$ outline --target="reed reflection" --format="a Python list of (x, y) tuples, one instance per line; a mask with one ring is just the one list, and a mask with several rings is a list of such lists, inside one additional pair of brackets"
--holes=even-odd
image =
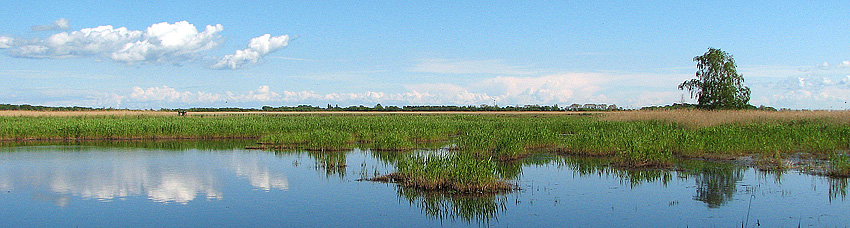
[[(286, 149), (282, 149), (280, 150), (274, 150), (274, 154), (281, 156), (299, 156), (305, 154), (312, 160), (314, 169), (324, 173), (326, 178), (329, 178), (335, 176), (341, 179), (345, 177), (347, 168), (347, 155), (353, 151), (310, 151)], [(301, 161), (296, 160), (295, 166), (302, 165)]]
[(843, 200), (846, 198), (847, 194), (848, 182), (850, 182), (849, 178), (828, 178), (829, 186), (830, 186), (829, 193), (830, 198), (829, 199), (831, 203), (834, 200), (839, 198)]
[(612, 160), (610, 158), (592, 157), (568, 157), (563, 158), (560, 162), (565, 166), (581, 176), (589, 175), (608, 176), (616, 177), (620, 179), (621, 184), (627, 184), (632, 187), (640, 185), (644, 183), (656, 182), (660, 182), (665, 186), (673, 177), (672, 172), (668, 170), (650, 169), (633, 169), (615, 168), (611, 167)]
[(426, 191), (401, 187), (397, 187), (399, 197), (405, 200), (411, 204), (421, 208), (421, 211), (428, 216), (436, 219), (445, 220), (447, 219), (452, 220), (460, 219), (468, 223), (474, 222), (485, 225), (496, 218), (506, 210), (506, 206), (507, 196), (499, 194), (463, 194), (451, 193), (444, 191)]

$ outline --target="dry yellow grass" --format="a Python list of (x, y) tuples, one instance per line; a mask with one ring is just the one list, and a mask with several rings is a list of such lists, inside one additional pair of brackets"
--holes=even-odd
[(692, 127), (700, 127), (711, 126), (720, 124), (768, 121), (784, 121), (806, 119), (824, 119), (841, 123), (850, 123), (850, 111), (767, 111), (745, 110), (722, 110), (716, 111), (694, 110), (665, 110), (663, 111), (628, 111), (601, 113), (601, 119), (611, 121), (657, 120), (668, 121)]

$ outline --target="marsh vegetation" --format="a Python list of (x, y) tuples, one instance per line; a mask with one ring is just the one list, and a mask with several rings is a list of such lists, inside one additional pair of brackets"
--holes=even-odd
[(850, 146), (850, 115), (846, 112), (825, 112), (707, 111), (685, 110), (686, 111), (624, 112), (598, 113), (587, 115), (542, 114), (371, 114), (367, 115), (337, 114), (202, 116), (177, 116), (143, 115), (0, 117), (0, 139), (9, 141), (36, 140), (145, 139), (182, 139), (251, 138), (271, 148), (317, 151), (336, 151), (364, 148), (380, 151), (398, 151), (422, 148), (444, 148), (447, 152), (441, 155), (409, 156), (395, 161), (399, 168), (393, 179), (405, 181), (404, 185), (427, 189), (453, 189), (459, 191), (480, 191), (486, 186), (496, 189), (505, 189), (504, 179), (495, 172), (492, 163), (509, 162), (537, 152), (613, 158), (608, 165), (626, 168), (649, 168), (678, 169), (683, 167), (673, 161), (692, 158), (727, 159), (749, 157), (765, 169), (780, 169), (797, 167), (790, 157), (803, 157), (830, 161), (825, 173), (834, 176), (848, 176), (850, 166), (846, 154)]

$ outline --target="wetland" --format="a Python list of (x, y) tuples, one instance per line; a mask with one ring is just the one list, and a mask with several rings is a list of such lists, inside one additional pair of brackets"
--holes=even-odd
[(691, 112), (672, 113), (648, 112), (601, 114), (433, 114), (425, 113), (403, 114), (192, 115), (184, 117), (164, 115), (0, 116), (0, 191), (0, 205), (8, 209), (3, 224), (33, 226), (178, 226), (186, 224), (220, 226), (382, 226), (402, 223), (417, 226), (650, 226), (654, 225), (707, 227), (750, 226), (840, 226), (848, 223), (847, 183), (848, 115), (844, 112)]

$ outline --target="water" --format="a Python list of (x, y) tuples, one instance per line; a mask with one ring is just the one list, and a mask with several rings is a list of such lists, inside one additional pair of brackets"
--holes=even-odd
[(393, 171), (391, 160), (398, 156), (398, 152), (374, 152), (358, 150), (338, 153), (275, 152), (239, 149), (251, 143), (246, 141), (200, 142), (137, 142), (83, 143), (72, 145), (6, 145), (0, 149), (0, 227), (161, 227), (217, 226), (234, 227), (280, 226), (289, 227), (320, 226), (349, 227), (400, 226), (423, 227), (447, 226), (544, 227), (739, 227), (745, 224), (749, 227), (846, 227), (850, 222), (850, 204), (845, 198), (847, 179), (837, 180), (793, 172), (767, 173), (739, 166), (698, 162), (689, 165), (694, 171), (684, 172), (656, 171), (628, 171), (604, 168), (596, 158), (566, 158), (550, 155), (535, 156), (519, 163), (501, 167), (500, 173), (513, 179), (523, 190), (503, 195), (468, 196), (425, 192), (399, 188), (395, 185), (356, 180)]

